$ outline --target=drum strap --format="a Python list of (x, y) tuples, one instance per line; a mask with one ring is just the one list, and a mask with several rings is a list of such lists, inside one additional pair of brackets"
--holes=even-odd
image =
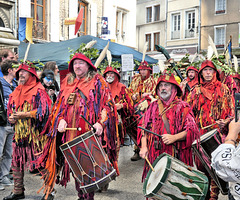
[(164, 125), (165, 128), (168, 134), (171, 134), (170, 127), (168, 120), (166, 116), (165, 111), (163, 114), (164, 107), (162, 102), (159, 98), (158, 102), (159, 108), (159, 114), (162, 114), (162, 118)]

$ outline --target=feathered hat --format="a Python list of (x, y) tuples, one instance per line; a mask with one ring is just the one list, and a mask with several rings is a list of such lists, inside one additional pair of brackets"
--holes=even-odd
[(146, 69), (152, 71), (152, 69), (149, 65), (145, 60), (145, 57), (148, 45), (148, 42), (146, 42), (144, 46), (143, 53), (142, 61), (139, 67), (138, 66), (138, 71), (142, 69)]
[(103, 74), (104, 78), (106, 78), (106, 74), (109, 72), (114, 72), (118, 77), (120, 81), (120, 75), (118, 71), (116, 71), (118, 70), (114, 68), (111, 66), (112, 58), (111, 53), (108, 49), (107, 51), (107, 55), (108, 65), (105, 70)]

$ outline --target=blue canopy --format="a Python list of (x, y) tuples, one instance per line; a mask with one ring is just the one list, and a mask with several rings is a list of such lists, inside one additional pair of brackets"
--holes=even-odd
[[(88, 35), (87, 36), (83, 36), (68, 40), (59, 42), (53, 42), (37, 44), (31, 44), (28, 55), (27, 60), (34, 61), (39, 61), (43, 63), (50, 61), (56, 61), (58, 66), (60, 70), (67, 69), (68, 67), (68, 63), (70, 55), (69, 48), (75, 50), (79, 48), (81, 43), (87, 43), (95, 39), (97, 42), (93, 47), (100, 51), (106, 46), (108, 41)], [(113, 61), (117, 61), (121, 62), (121, 54), (133, 54), (133, 58), (141, 62), (142, 60), (142, 53), (135, 50), (129, 47), (112, 42), (110, 42), (108, 48), (111, 52)], [(21, 41), (19, 48), (19, 59), (24, 59), (25, 54), (28, 44)], [(150, 64), (157, 63), (157, 60), (150, 57), (146, 55), (145, 60)]]

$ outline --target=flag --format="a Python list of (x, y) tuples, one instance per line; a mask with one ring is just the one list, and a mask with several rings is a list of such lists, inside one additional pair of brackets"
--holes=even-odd
[(232, 36), (230, 36), (230, 40), (229, 41), (226, 49), (225, 50), (225, 58), (227, 62), (228, 65), (232, 67)]
[(29, 18), (21, 17), (19, 19), (19, 31), (18, 29), (19, 36), (19, 40), (22, 41), (25, 39), (26, 39), (31, 43), (33, 43), (32, 38), (33, 22), (33, 18)]
[(83, 19), (83, 10), (84, 8), (83, 7), (81, 8), (75, 23), (75, 34), (73, 35), (76, 35), (78, 31), (81, 26)]
[(227, 46), (228, 50), (230, 60), (232, 60), (232, 39), (230, 36), (230, 40), (228, 44), (228, 48)]
[(102, 34), (109, 34), (108, 25), (108, 17), (102, 17), (102, 32), (101, 30)]

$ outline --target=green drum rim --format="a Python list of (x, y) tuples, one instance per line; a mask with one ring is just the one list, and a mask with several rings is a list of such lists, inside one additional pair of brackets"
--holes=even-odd
[(145, 179), (145, 181), (143, 187), (143, 192), (146, 198), (147, 197), (153, 197), (155, 192), (156, 194), (159, 191), (163, 184), (160, 183), (164, 182), (163, 183), (166, 181), (169, 171), (169, 169), (171, 165), (171, 160), (169, 156), (170, 156), (170, 155), (166, 153), (162, 153), (162, 154), (158, 156), (155, 160), (152, 165), (153, 167), (154, 168), (158, 162), (162, 157), (166, 156), (168, 157), (167, 159), (167, 163), (165, 172), (164, 172), (162, 177), (160, 181), (157, 186), (150, 194), (146, 195), (147, 186), (148, 180), (152, 172), (153, 172), (151, 168), (149, 170)]

